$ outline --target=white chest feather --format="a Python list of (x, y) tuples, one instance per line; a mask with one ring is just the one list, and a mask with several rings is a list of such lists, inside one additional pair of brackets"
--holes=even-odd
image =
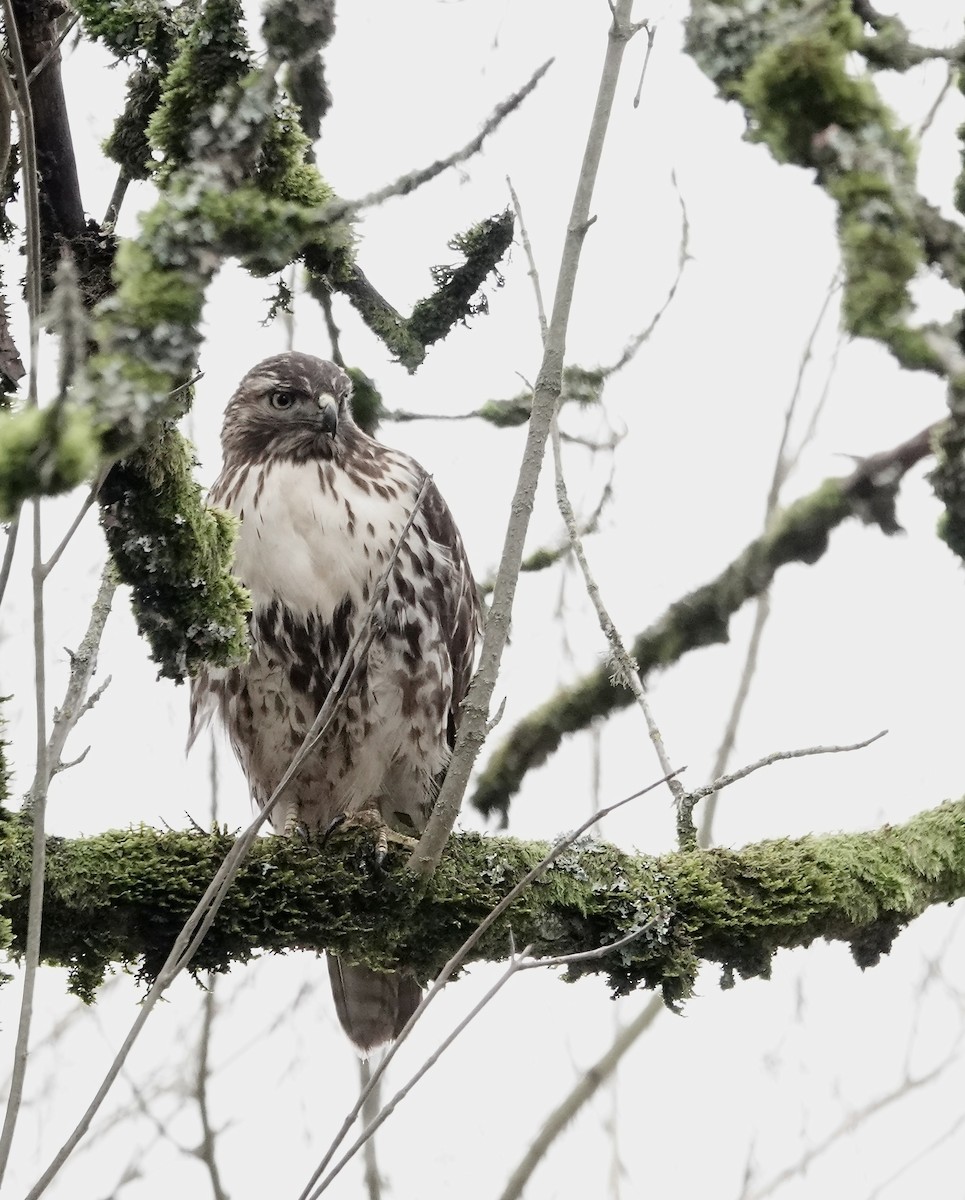
[(346, 472), (334, 473), (330, 464), (275, 462), (249, 468), (240, 485), (230, 489), (225, 503), (242, 521), (235, 554), (235, 572), (249, 589), (256, 610), (278, 599), (297, 614), (317, 613), (326, 624), (339, 604), (348, 596), (358, 611), (364, 609), (372, 583), (377, 579), (404, 523), (412, 500), (408, 488), (392, 503), (356, 483)]

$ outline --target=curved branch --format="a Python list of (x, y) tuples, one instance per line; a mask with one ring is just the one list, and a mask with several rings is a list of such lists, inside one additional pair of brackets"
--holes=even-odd
[[(671, 605), (664, 615), (636, 638), (631, 650), (643, 680), (655, 668), (666, 667), (693, 649), (728, 641), (730, 620), (746, 601), (765, 592), (780, 567), (792, 561), (814, 565), (827, 551), (831, 532), (850, 516), (878, 525), (887, 535), (899, 530), (893, 506), (902, 475), (932, 451), (932, 442), (941, 425), (930, 426), (893, 449), (867, 457), (848, 478), (831, 478), (776, 517), (770, 529), (753, 541), (718, 577)], [(564, 736), (587, 728), (592, 722), (633, 703), (631, 691), (614, 686), (609, 669), (604, 665), (561, 692), (519, 722), (496, 750), (478, 779), (471, 803), (484, 814), (498, 813), (504, 822), (511, 799), (519, 789), (526, 773), (544, 762), (560, 745)]]

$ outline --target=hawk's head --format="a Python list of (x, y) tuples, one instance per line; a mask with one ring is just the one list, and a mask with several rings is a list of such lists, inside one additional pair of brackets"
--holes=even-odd
[(257, 459), (280, 456), (298, 461), (310, 458), (333, 458), (337, 452), (340, 435), (355, 427), (348, 404), (352, 389), (350, 377), (335, 364), (304, 353), (290, 352), (264, 359), (244, 376), (226, 408), (222, 436), (225, 455)]

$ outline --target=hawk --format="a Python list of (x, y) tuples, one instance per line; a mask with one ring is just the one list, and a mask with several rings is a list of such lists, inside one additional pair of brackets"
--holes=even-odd
[[(207, 500), (234, 513), (240, 522), (232, 570), (251, 593), (249, 662), (230, 669), (206, 667), (192, 681), (189, 747), (214, 713), (221, 719), (248, 783), (253, 801), (264, 808), (326, 699), (355, 632), (365, 620), (376, 590), (427, 475), (414, 458), (376, 442), (355, 424), (350, 410), (351, 380), (338, 366), (307, 354), (292, 352), (269, 357), (248, 371), (226, 407), (222, 434), (223, 466)], [(270, 817), (276, 833), (300, 826), (319, 833), (343, 816), (367, 816), (410, 836), (423, 830), (449, 758), (469, 681), (481, 622), (478, 595), (460, 534), (440, 493), (431, 480), (376, 605), (376, 635), (340, 701), (333, 724), (292, 781)], [(344, 1030), (363, 1053), (397, 1035), (421, 999), (420, 983), (403, 969), (386, 974), (328, 957), (336, 1009)]]

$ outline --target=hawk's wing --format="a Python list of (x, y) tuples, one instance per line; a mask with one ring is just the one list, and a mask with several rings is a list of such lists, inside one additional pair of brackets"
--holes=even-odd
[(461, 715), (461, 706), (470, 685), (478, 639), (482, 628), (482, 610), (479, 595), (463, 542), (450, 511), (434, 483), (430, 481), (422, 506), (427, 534), (445, 550), (450, 560), (452, 574), (444, 591), (445, 609), (442, 625), (453, 672), (452, 696), (448, 733), (449, 746), (453, 746)]

